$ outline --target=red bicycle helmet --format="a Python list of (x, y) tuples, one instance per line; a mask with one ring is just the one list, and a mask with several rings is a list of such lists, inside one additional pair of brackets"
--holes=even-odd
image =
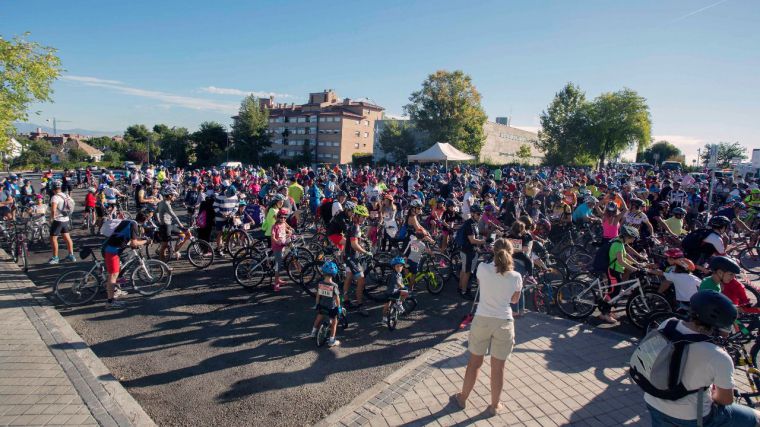
[(673, 258), (683, 258), (684, 256), (682, 249), (678, 248), (671, 248), (667, 250), (666, 250), (664, 254), (666, 257)]

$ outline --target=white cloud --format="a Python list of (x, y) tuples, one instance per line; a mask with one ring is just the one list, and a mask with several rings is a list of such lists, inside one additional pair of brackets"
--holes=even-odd
[(246, 91), (238, 89), (230, 88), (223, 88), (212, 86), (208, 86), (206, 87), (200, 88), (201, 91), (207, 93), (221, 95), (246, 96), (251, 95), (262, 98), (268, 98), (273, 95), (276, 98), (291, 98), (292, 95), (272, 92), (256, 91)]
[(64, 80), (79, 82), (84, 83), (95, 83), (117, 85), (123, 85), (123, 82), (115, 80), (111, 80), (101, 79), (94, 77), (83, 76), (69, 75), (64, 75), (60, 78)]
[(80, 83), (86, 86), (102, 88), (127, 95), (135, 96), (160, 101), (163, 107), (170, 106), (177, 106), (190, 109), (212, 111), (228, 114), (232, 114), (238, 111), (239, 106), (235, 103), (225, 103), (213, 101), (201, 98), (184, 96), (163, 92), (132, 87), (128, 86), (121, 82), (113, 80), (107, 80), (93, 77), (81, 76), (64, 76), (66, 80)]

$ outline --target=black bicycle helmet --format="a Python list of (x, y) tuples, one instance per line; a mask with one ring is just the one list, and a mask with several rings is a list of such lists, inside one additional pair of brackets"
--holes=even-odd
[(686, 210), (680, 207), (676, 207), (670, 212), (674, 215), (686, 215)]
[(620, 237), (633, 237), (634, 239), (638, 239), (639, 237), (639, 231), (635, 228), (631, 226), (621, 226), (619, 233)]
[(708, 226), (712, 228), (722, 228), (727, 226), (732, 222), (727, 217), (722, 215), (718, 215), (711, 218), (708, 223)]
[(709, 268), (714, 271), (719, 270), (731, 272), (735, 274), (740, 274), (741, 270), (740, 266), (732, 258), (725, 256), (713, 256), (709, 261)]
[(719, 292), (708, 290), (700, 291), (693, 295), (690, 300), (690, 311), (693, 318), (703, 324), (716, 328), (725, 329), (731, 326), (736, 319), (738, 314), (737, 309), (729, 298)]
[(483, 210), (481, 206), (477, 204), (473, 205), (470, 208), (471, 213), (473, 213), (482, 214)]
[(450, 199), (448, 199), (445, 201), (445, 205), (448, 209), (448, 207), (454, 207), (455, 205), (455, 204), (454, 200)]
[(644, 203), (643, 200), (636, 198), (634, 198), (630, 200), (631, 206), (635, 208), (639, 208), (643, 207)]

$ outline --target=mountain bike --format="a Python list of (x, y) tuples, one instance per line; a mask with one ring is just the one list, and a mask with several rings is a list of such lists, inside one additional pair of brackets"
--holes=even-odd
[(16, 219), (13, 223), (13, 228), (10, 237), (10, 254), (15, 264), (21, 262), (21, 266), (24, 272), (28, 272), (28, 243), (27, 239), (29, 228), (29, 220)]
[[(247, 289), (252, 290), (261, 285), (266, 277), (274, 280), (275, 272), (275, 264), (274, 253), (270, 248), (260, 252), (251, 251), (246, 255), (242, 255), (234, 266), (234, 273), (236, 281), (242, 286)], [(305, 268), (314, 263), (314, 256), (307, 248), (302, 246), (297, 239), (291, 241), (283, 251), (283, 264), (291, 281), (298, 283)]]
[[(210, 266), (214, 262), (215, 256), (212, 245), (207, 241), (197, 238), (195, 232), (197, 228), (194, 223), (189, 229), (191, 235), (186, 244), (185, 256), (190, 263), (198, 269), (204, 269)], [(161, 258), (159, 253), (161, 244), (160, 240), (153, 240), (156, 236), (156, 230), (145, 231), (151, 241), (145, 245), (145, 254), (147, 258)], [(176, 252), (176, 247), (179, 241), (179, 236), (171, 236), (167, 246), (167, 259), (171, 261), (179, 258), (182, 255)]]
[[(100, 251), (101, 245), (84, 246), (80, 252), (80, 256), (82, 260), (92, 257), (94, 262), (88, 269), (69, 271), (58, 277), (52, 291), (65, 305), (69, 306), (86, 304), (94, 298), (100, 289), (104, 288), (107, 281), (107, 274), (104, 261), (97, 258), (96, 253)], [(172, 278), (172, 269), (164, 262), (154, 259), (145, 259), (137, 248), (130, 248), (122, 256), (127, 258), (120, 271), (119, 278), (129, 278), (132, 289), (144, 296), (151, 296), (156, 295), (170, 286)]]
[(396, 328), (398, 323), (399, 317), (412, 311), (417, 307), (417, 300), (408, 289), (405, 288), (400, 290), (397, 298), (391, 301), (387, 318), (386, 325), (390, 331), (394, 331)]
[(602, 308), (605, 304), (614, 308), (619, 301), (628, 298), (625, 310), (630, 321), (638, 328), (645, 329), (649, 314), (658, 311), (672, 311), (667, 299), (652, 289), (645, 274), (638, 273), (638, 277), (634, 279), (620, 282), (615, 285), (621, 287), (620, 293), (612, 299), (605, 299), (606, 292), (612, 289), (614, 285), (602, 284), (602, 280), (598, 277), (589, 283), (572, 280), (564, 283), (557, 290), (555, 300), (557, 308), (567, 317), (578, 320), (587, 318), (598, 308)]

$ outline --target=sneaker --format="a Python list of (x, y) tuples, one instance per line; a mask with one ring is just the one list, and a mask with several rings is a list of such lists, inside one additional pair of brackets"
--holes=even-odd
[(117, 309), (126, 307), (126, 303), (120, 301), (115, 300), (111, 302), (106, 302), (105, 307), (107, 309)]
[(114, 298), (118, 298), (123, 297), (128, 295), (129, 294), (125, 291), (121, 289), (116, 289), (114, 292)]
[(389, 316), (383, 316), (382, 320), (383, 324), (387, 324), (389, 321)]
[(54, 256), (49, 259), (48, 264), (52, 265), (56, 265), (60, 263), (59, 257), (55, 256)]
[(332, 339), (328, 341), (327, 346), (330, 347), (339, 346), (341, 342), (338, 340)]
[(72, 262), (76, 262), (76, 258), (73, 254), (69, 254), (65, 259), (65, 261)]

